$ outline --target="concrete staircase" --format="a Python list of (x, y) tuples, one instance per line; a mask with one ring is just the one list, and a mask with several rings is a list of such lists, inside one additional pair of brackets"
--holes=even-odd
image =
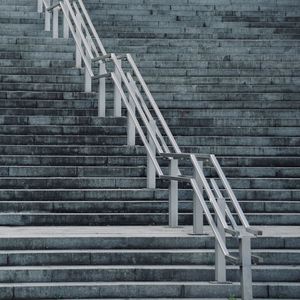
[[(85, 0), (99, 34), (108, 50), (119, 53), (129, 52), (135, 55), (138, 64), (182, 150), (217, 154), (251, 225), (276, 225), (300, 225), (299, 92), (300, 4), (295, 0), (255, 0), (250, 3), (240, 0), (168, 0), (164, 1), (122, 0)], [(66, 39), (55, 40), (43, 30), (43, 16), (36, 13), (36, 0), (2, 0), (0, 4), (0, 177), (0, 224), (4, 226), (166, 225), (168, 217), (167, 182), (160, 181), (156, 190), (145, 189), (146, 156), (143, 146), (126, 147), (126, 118), (98, 118), (96, 93), (83, 93), (83, 73), (74, 67), (74, 42)], [(121, 236), (98, 227), (98, 235), (71, 234), (77, 227), (64, 228), (63, 232), (53, 237), (44, 231), (36, 236), (30, 230), (22, 237), (22, 229), (4, 239), (6, 228), (0, 229), (0, 299), (84, 299), (127, 298), (148, 299), (157, 298), (180, 299), (187, 298), (202, 299), (239, 297), (238, 284), (213, 284), (214, 243), (211, 237), (192, 237), (185, 231), (177, 233), (168, 232), (162, 237), (155, 231), (132, 235), (133, 228)], [(255, 298), (300, 299), (300, 238), (275, 235), (271, 230), (268, 235), (253, 241), (254, 252), (265, 258), (264, 264), (253, 268)], [(180, 224), (192, 224), (192, 194), (188, 187), (182, 186), (180, 193)], [(230, 266), (227, 279), (238, 283), (238, 269)], [(112, 115), (111, 86), (108, 86), (108, 114)], [(237, 242), (230, 239), (229, 244), (233, 249)], [(208, 168), (207, 175), (215, 176)], [(55, 228), (44, 227), (53, 232)]]

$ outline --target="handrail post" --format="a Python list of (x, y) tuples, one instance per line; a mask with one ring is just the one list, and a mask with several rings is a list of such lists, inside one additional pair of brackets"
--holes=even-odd
[(55, 8), (54, 8), (52, 12), (53, 16), (53, 25), (52, 23), (53, 29), (53, 38), (55, 39), (59, 37), (58, 25), (59, 19), (59, 8), (57, 7)]
[[(204, 233), (203, 221), (203, 209), (196, 193), (194, 193), (193, 196), (193, 234), (195, 234), (200, 235)], [(203, 195), (203, 186), (201, 182), (201, 180), (197, 172), (195, 170), (194, 172), (194, 176), (201, 192)], [(203, 162), (198, 162), (200, 168), (203, 169)]]
[[(85, 92), (89, 93), (90, 92), (92, 91), (92, 79), (90, 74), (89, 73), (87, 66), (85, 66)], [(87, 49), (86, 48), (86, 58), (88, 62), (88, 63), (91, 67), (91, 58), (88, 53)], [(87, 43), (90, 50), (91, 48), (91, 43), (90, 39), (87, 39)]]
[[(121, 103), (121, 95), (119, 91), (115, 85), (114, 87), (114, 116), (117, 117), (121, 117), (121, 108), (122, 110)], [(122, 78), (120, 73), (116, 65), (115, 68), (115, 73), (118, 80), (122, 85)], [(121, 67), (122, 63), (122, 60), (120, 59), (118, 59), (117, 62), (120, 67)]]
[[(221, 248), (220, 247), (217, 241), (215, 241), (215, 280), (218, 282), (222, 283), (226, 282), (226, 260)], [(217, 227), (219, 231), (221, 237), (224, 242), (225, 244), (226, 242), (226, 237), (224, 228), (218, 217), (216, 216)], [(226, 217), (225, 208), (226, 205), (225, 200), (223, 197), (218, 197), (217, 200), (220, 210), (224, 218)]]
[[(156, 172), (155, 167), (153, 163), (149, 154), (148, 152), (147, 157), (147, 188), (151, 189), (155, 189), (156, 187)], [(154, 156), (156, 155), (156, 149), (155, 144), (149, 132), (148, 133), (149, 146)], [(156, 135), (156, 124), (155, 120), (150, 120), (149, 123), (151, 129)]]
[[(135, 126), (133, 120), (128, 112), (127, 117), (127, 145), (130, 146), (135, 146), (136, 132)], [(129, 94), (129, 104), (131, 107), (134, 114), (135, 116), (136, 112), (136, 107), (134, 101), (134, 100)], [(133, 86), (134, 83), (129, 80), (130, 83), (134, 92), (134, 84)]]
[(38, 0), (37, 9), (38, 13), (42, 13), (43, 11), (43, 0)]
[[(172, 180), (170, 180), (169, 187), (169, 225), (171, 228), (178, 227), (178, 181)], [(172, 157), (169, 162), (169, 172), (170, 176), (178, 176), (179, 172), (178, 165), (178, 159), (173, 159)]]
[[(82, 66), (82, 60), (80, 50), (78, 46), (76, 44), (76, 68), (81, 68)], [(76, 34), (78, 40), (80, 45), (82, 45), (82, 42), (80, 33), (80, 29), (75, 26)], [(81, 20), (80, 15), (76, 15), (76, 20), (78, 27), (82, 28), (81, 27)]]
[(50, 0), (45, 0), (45, 4), (48, 6), (46, 7), (45, 8), (45, 31), (51, 31), (51, 14), (48, 10), (47, 12), (47, 7), (49, 7), (50, 5)]
[[(67, 39), (69, 38), (69, 30), (70, 32), (69, 27), (67, 20), (67, 17), (65, 16), (64, 15), (63, 22), (63, 37)], [(68, 11), (68, 15), (69, 17), (69, 13)], [(65, 0), (64, 0), (64, 4), (65, 2)]]
[[(98, 117), (105, 117), (106, 115), (106, 81), (105, 77), (99, 79), (98, 98)], [(106, 73), (106, 70), (105, 63), (101, 62), (99, 64), (99, 75), (102, 75)]]
[(252, 274), (251, 267), (251, 238), (249, 235), (245, 235), (241, 237), (240, 236), (239, 241), (240, 260), (241, 262), (240, 268), (241, 288), (241, 296), (242, 300), (253, 300)]

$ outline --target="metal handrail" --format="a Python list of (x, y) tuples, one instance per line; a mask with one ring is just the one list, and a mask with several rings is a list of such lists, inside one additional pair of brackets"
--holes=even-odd
[[(158, 177), (172, 182), (179, 181), (190, 183), (197, 199), (200, 203), (207, 220), (212, 230), (219, 248), (227, 260), (236, 264), (248, 263), (244, 248), (250, 247), (249, 241), (245, 242), (248, 247), (240, 246), (241, 258), (230, 255), (225, 242), (225, 232), (235, 237), (240, 236), (240, 231), (230, 210), (215, 180), (207, 180), (199, 164), (199, 160), (211, 163), (219, 178), (237, 214), (243, 229), (250, 234), (256, 236), (263, 233), (259, 230), (253, 229), (250, 225), (215, 155), (209, 154), (182, 153), (170, 129), (131, 55), (127, 54), (118, 57), (115, 53), (107, 54), (87, 11), (82, 0), (62, 0), (55, 4), (49, 6), (50, 0), (38, 0), (40, 13), (44, 6), (47, 13), (61, 9), (64, 15), (65, 20), (71, 32), (86, 69), (86, 83), (87, 90), (91, 89), (91, 79), (99, 80), (100, 84), (106, 78), (110, 77), (115, 85), (115, 93), (119, 93), (118, 99), (123, 102), (130, 119), (138, 133), (147, 152), (149, 158)], [(170, 162), (181, 159), (188, 159), (191, 163), (195, 172), (193, 176), (183, 176), (177, 166), (177, 171), (169, 175), (164, 174), (156, 156), (156, 151), (160, 157), (168, 159)], [(138, 79), (136, 83), (130, 72), (125, 73), (120, 62), (124, 58), (131, 67), (132, 74)], [(217, 225), (203, 196), (202, 187), (206, 193), (216, 215)], [(95, 75), (92, 68), (92, 63), (98, 63), (100, 67), (100, 75)], [(114, 69), (110, 74), (106, 70), (105, 62), (112, 62)], [(145, 94), (150, 104), (149, 108), (141, 92)], [(217, 199), (222, 199), (223, 203), (222, 209)], [(230, 221), (232, 228), (227, 224), (226, 215)], [(49, 28), (49, 15), (46, 27)], [(161, 126), (155, 125), (156, 119)], [(139, 120), (134, 111), (138, 111)], [(142, 91), (140, 91), (137, 84), (141, 86)], [(146, 128), (147, 138), (143, 128)], [(56, 21), (58, 24), (58, 18), (56, 13)], [(163, 135), (159, 128), (163, 128)], [(133, 101), (129, 102), (128, 96)], [(165, 140), (164, 136), (169, 140)]]
[[(170, 158), (178, 157), (190, 157), (193, 165), (200, 178), (205, 190), (217, 216), (227, 232), (236, 232), (228, 227), (227, 223), (219, 209), (218, 205), (210, 187), (204, 175), (203, 171), (199, 167), (197, 157), (191, 153), (183, 154), (182, 153), (162, 114), (144, 80), (135, 62), (130, 54), (126, 54), (126, 58), (146, 95), (156, 116), (170, 141), (175, 153), (170, 153), (167, 145), (159, 129), (154, 132), (149, 123), (150, 118), (153, 118), (142, 96), (135, 85), (134, 91), (128, 80), (134, 80), (130, 74), (126, 75), (119, 63), (115, 54), (107, 54), (82, 1), (78, 0), (79, 5), (88, 24), (86, 25), (77, 5), (75, 2), (73, 3), (76, 13), (79, 14), (88, 38), (91, 39), (91, 46), (89, 43), (76, 19), (75, 13), (69, 0), (65, 0), (47, 7), (47, 0), (42, 0), (47, 11), (51, 11), (57, 7), (61, 7), (68, 24), (86, 67), (91, 77), (101, 78), (106, 75), (95, 76), (89, 63), (89, 60), (100, 61), (110, 58), (120, 75), (133, 101), (146, 128), (154, 143), (159, 155)], [(209, 158), (217, 172), (230, 198), (242, 224), (248, 232), (255, 234), (261, 233), (251, 228), (234, 194), (226, 177), (214, 155), (205, 155)], [(130, 106), (122, 87), (118, 82), (116, 74), (111, 73), (111, 76), (121, 95), (126, 108), (134, 122), (140, 136), (155, 167), (156, 171), (159, 176), (164, 176), (158, 163), (150, 148), (146, 138), (133, 111), (130, 110)], [(89, 32), (88, 27), (89, 26), (98, 45), (101, 51), (101, 56), (95, 57), (90, 49), (92, 48), (98, 56), (99, 54)], [(82, 47), (76, 34), (78, 32), (85, 47), (85, 51)], [(86, 54), (90, 56), (88, 61)], [(183, 179), (178, 176), (179, 181)], [(72, 23), (75, 23), (76, 30)], [(158, 141), (157, 136), (159, 137), (160, 141)], [(216, 183), (214, 188), (216, 189)]]

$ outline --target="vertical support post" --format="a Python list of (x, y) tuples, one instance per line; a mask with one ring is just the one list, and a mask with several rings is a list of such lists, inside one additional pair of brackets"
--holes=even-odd
[[(217, 241), (215, 241), (215, 280), (218, 282), (226, 282), (226, 260), (224, 255)], [(224, 228), (217, 216), (216, 218), (217, 220), (217, 227), (221, 237), (224, 242), (226, 242), (226, 237)], [(225, 210), (226, 205), (225, 200), (223, 197), (221, 197), (217, 199), (218, 205), (221, 211), (223, 216), (226, 217)]]
[[(68, 37), (69, 39), (69, 27), (66, 16), (64, 16), (63, 19), (63, 37), (67, 39)], [(67, 14), (69, 17), (69, 12), (67, 9)], [(65, 3), (65, 0), (64, 1)], [(66, 5), (65, 6), (66, 8)]]
[[(88, 93), (92, 91), (92, 79), (87, 67), (86, 65), (85, 68), (85, 92)], [(91, 58), (88, 53), (87, 48), (85, 54), (87, 61), (89, 65), (90, 67), (91, 65)], [(91, 48), (91, 43), (90, 39), (87, 39), (87, 43), (90, 50)]]
[[(130, 146), (135, 146), (136, 133), (136, 129), (132, 118), (131, 117), (129, 113), (128, 112), (127, 119), (127, 145)], [(133, 99), (129, 94), (129, 103), (135, 115), (136, 107)], [(133, 86), (133, 82), (130, 81), (130, 82), (132, 89), (133, 90), (134, 90)]]
[[(81, 68), (82, 66), (82, 60), (80, 51), (78, 46), (76, 44), (76, 68)], [(82, 44), (81, 37), (79, 31), (80, 30), (76, 28), (76, 35), (80, 45)], [(76, 15), (76, 19), (77, 25), (81, 28), (82, 25), (81, 20), (79, 15)]]
[[(121, 103), (121, 95), (117, 87), (115, 85), (114, 87), (114, 116), (117, 117), (121, 117), (121, 108), (122, 110)], [(120, 83), (121, 85), (122, 81), (121, 75), (119, 72), (116, 66), (115, 67), (115, 72), (117, 79)], [(118, 63), (118, 64), (120, 67), (122, 66), (122, 62), (119, 58)]]
[(251, 267), (251, 237), (249, 236), (242, 236), (239, 240), (239, 246), (241, 265), (240, 264), (241, 284), (241, 296), (242, 300), (253, 300), (252, 274)]
[(57, 6), (55, 9), (54, 7), (52, 14), (53, 12), (53, 38), (57, 38), (59, 37), (58, 26), (59, 14), (59, 10)]
[(38, 13), (42, 13), (43, 11), (43, 0), (38, 0), (37, 9)]
[[(172, 180), (170, 180), (169, 187), (169, 226), (173, 228), (178, 226), (178, 181)], [(178, 176), (179, 172), (178, 167), (178, 159), (175, 159), (171, 158), (169, 164), (169, 172), (170, 176)]]
[[(98, 117), (105, 117), (106, 115), (106, 80), (105, 78), (101, 78), (99, 79), (98, 98)], [(104, 62), (100, 62), (99, 65), (99, 75), (102, 75), (106, 73), (106, 69), (105, 64)]]
[[(203, 222), (204, 222), (203, 217), (203, 209), (201, 205), (200, 199), (198, 197), (196, 193), (194, 193), (193, 198), (193, 234), (197, 234), (200, 235), (204, 233), (204, 229)], [(203, 193), (203, 186), (200, 177), (197, 172), (194, 172), (194, 176), (197, 182), (202, 193)], [(203, 162), (198, 162), (200, 168), (203, 169)]]
[(51, 14), (48, 10), (47, 12), (47, 7), (51, 6), (50, 5), (50, 0), (45, 0), (46, 5), (45, 10), (45, 31), (51, 31)]
[[(155, 189), (156, 187), (156, 172), (155, 167), (153, 163), (149, 154), (147, 154), (147, 188), (151, 189)], [(156, 155), (156, 147), (154, 142), (148, 131), (148, 135), (149, 145), (154, 156)], [(155, 133), (156, 133), (156, 124), (155, 120), (150, 120), (149, 123), (150, 126), (152, 131)]]

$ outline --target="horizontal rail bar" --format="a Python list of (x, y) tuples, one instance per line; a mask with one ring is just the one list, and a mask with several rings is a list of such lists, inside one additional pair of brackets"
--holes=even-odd
[(164, 176), (160, 176), (160, 179), (172, 180), (182, 182), (186, 182), (190, 183), (192, 181), (190, 180), (194, 178), (193, 177), (183, 176), (176, 176), (162, 175)]
[(192, 157), (190, 156), (193, 155), (197, 158), (208, 159), (210, 158), (210, 154), (200, 154), (184, 153), (162, 153), (161, 155), (162, 157), (171, 158), (178, 158), (176, 159), (184, 158), (188, 159)]
[(98, 56), (92, 59), (93, 62), (99, 61), (103, 61), (109, 58), (111, 58), (111, 54), (108, 54), (104, 55)]
[(111, 73), (104, 73), (106, 74), (96, 75), (93, 77), (91, 78), (94, 79), (98, 79), (111, 77)]
[(55, 8), (59, 6), (60, 6), (60, 2), (59, 2), (55, 4), (46, 8), (47, 11), (51, 11)]

